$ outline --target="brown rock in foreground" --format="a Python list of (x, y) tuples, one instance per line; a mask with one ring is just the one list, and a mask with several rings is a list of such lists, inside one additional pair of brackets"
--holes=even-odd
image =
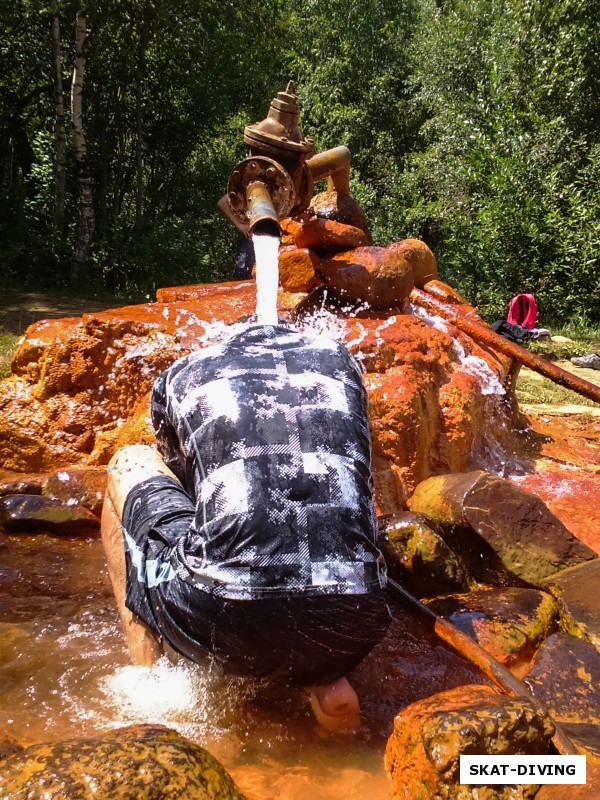
[(476, 471), (457, 475), (442, 475), (430, 478), (417, 487), (410, 503), (411, 510), (431, 517), (451, 530), (446, 539), (452, 549), (457, 548), (473, 575), (480, 580), (497, 585), (540, 585), (544, 579), (564, 568), (598, 558), (592, 550), (577, 540), (539, 498), (518, 488), (506, 480), (482, 471)]
[(136, 725), (93, 739), (76, 739), (53, 743), (36, 745), (9, 756), (2, 762), (0, 774), (0, 798), (43, 798), (47, 800), (122, 800), (129, 798), (144, 800), (243, 800), (243, 796), (220, 763), (204, 749), (185, 739), (173, 730), (160, 726)]
[(496, 755), (510, 755), (521, 754), (542, 755), (547, 753), (555, 727), (528, 700), (497, 694), (487, 687), (474, 685), (462, 687), (431, 696), (402, 710), (394, 719), (394, 730), (388, 742), (385, 757), (385, 765), (392, 779), (394, 800), (430, 800), (437, 797), (446, 800), (470, 800), (475, 796), (484, 797), (488, 800), (523, 800), (534, 797), (538, 787), (530, 785), (491, 785), (485, 787), (485, 794), (473, 795), (474, 786), (459, 784), (459, 760), (461, 754)]
[(318, 268), (328, 288), (342, 299), (358, 303), (365, 303), (373, 309), (390, 308), (403, 308), (414, 285), (414, 277), (412, 267), (403, 255), (390, 247), (385, 248), (379, 247), (360, 247), (350, 251), (341, 253), (321, 261)]
[(326, 191), (314, 195), (310, 203), (310, 207), (318, 218), (329, 219), (345, 224), (353, 226), (368, 233), (369, 229), (368, 222), (365, 212), (353, 197), (349, 194), (340, 194), (336, 191)]

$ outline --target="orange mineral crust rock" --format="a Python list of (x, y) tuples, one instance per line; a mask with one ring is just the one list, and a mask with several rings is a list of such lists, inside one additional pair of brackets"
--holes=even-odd
[(402, 253), (392, 247), (374, 247), (358, 247), (353, 250), (337, 254), (320, 262), (319, 271), (327, 287), (338, 296), (357, 302), (363, 302), (376, 309), (403, 307), (414, 285), (413, 269)]
[[(161, 301), (32, 325), (13, 360), (13, 375), (0, 383), (0, 468), (24, 472), (43, 472), (70, 465), (104, 466), (118, 447), (135, 442), (154, 443), (148, 412), (148, 396), (156, 376), (178, 358), (226, 335), (226, 325), (255, 312), (255, 286), (252, 280), (219, 285), (179, 287), (159, 290)], [(401, 509), (416, 484), (435, 473), (474, 468), (473, 455), (478, 447), (484, 461), (487, 450), (481, 441), (512, 428), (512, 411), (502, 392), (509, 366), (447, 323), (441, 330), (412, 314), (372, 310), (345, 317), (321, 309), (317, 302), (313, 315), (302, 316), (298, 326), (321, 330), (346, 344), (364, 369), (364, 381), (369, 394), (373, 444), (376, 499), (380, 513), (393, 513)], [(278, 301), (281, 316), (293, 316), (295, 307), (306, 308), (307, 293), (279, 290)]]
[[(459, 784), (460, 754), (500, 755), (517, 754), (543, 755), (547, 753), (555, 727), (528, 699), (499, 695), (486, 686), (470, 685), (446, 691), (416, 702), (401, 711), (394, 720), (394, 730), (388, 741), (385, 757), (385, 765), (393, 784), (392, 800), (429, 800), (433, 798), (445, 798), (449, 800), (467, 800), (473, 797), (473, 786)], [(521, 784), (516, 792), (514, 786), (497, 786), (498, 793), (486, 793), (479, 796), (501, 800), (528, 800), (535, 795), (537, 787)]]
[(414, 239), (405, 239), (393, 244), (389, 246), (389, 249), (401, 255), (411, 267), (413, 273), (415, 285), (421, 289), (427, 282), (437, 279), (438, 275), (437, 261), (433, 253), (427, 245), (420, 240)]

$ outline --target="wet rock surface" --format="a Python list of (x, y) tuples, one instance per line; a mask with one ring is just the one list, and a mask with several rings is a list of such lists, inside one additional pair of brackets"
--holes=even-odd
[(17, 533), (39, 531), (68, 535), (95, 532), (99, 531), (99, 520), (97, 516), (75, 502), (72, 506), (61, 500), (35, 495), (15, 494), (0, 498), (0, 525), (7, 533)]
[(549, 637), (537, 653), (530, 671), (524, 680), (536, 698), (543, 703), (558, 721), (573, 723), (590, 723), (600, 726), (600, 655), (591, 643), (564, 633), (556, 633)]
[(280, 283), (286, 290), (294, 292), (299, 291), (309, 291), (322, 283), (317, 275), (318, 257), (314, 252), (307, 248), (298, 248), (294, 246), (286, 246), (279, 249), (279, 265)]
[(340, 194), (336, 191), (327, 191), (316, 194), (311, 200), (310, 207), (317, 217), (325, 219), (330, 219), (345, 224), (353, 226), (366, 232), (370, 230), (365, 212), (353, 197), (349, 194)]
[[(18, 740), (17, 738), (2, 728), (0, 728), (0, 762), (5, 758), (24, 749), (22, 744)], [(0, 765), (0, 771), (1, 769), (1, 763)]]
[(379, 545), (386, 559), (390, 575), (400, 582), (407, 589), (419, 597), (436, 595), (468, 589), (468, 580), (467, 573), (460, 561), (437, 532), (427, 522), (427, 518), (408, 512), (385, 522), (380, 531)]
[(7, 757), (0, 765), (0, 796), (7, 798), (42, 797), (46, 800), (125, 800), (130, 797), (139, 800), (179, 800), (184, 797), (193, 800), (243, 800), (243, 796), (223, 767), (204, 749), (182, 737), (174, 731), (161, 726), (140, 725), (122, 729), (96, 739), (79, 739), (33, 746)]
[(370, 234), (358, 227), (338, 222), (332, 219), (323, 219), (311, 216), (306, 219), (286, 219), (281, 222), (282, 237), (281, 242), (283, 246), (292, 244), (299, 248), (309, 248), (321, 255), (350, 250), (354, 248), (372, 245), (372, 240)]
[(545, 588), (557, 598), (561, 610), (563, 626), (566, 630), (576, 635), (589, 640), (600, 652), (600, 592), (596, 590), (600, 583), (600, 559), (571, 567), (554, 575), (545, 582)]
[(508, 588), (477, 590), (467, 594), (453, 595), (428, 601), (427, 605), (477, 642), (500, 663), (509, 666), (519, 661), (528, 661), (543, 642), (556, 628), (558, 621), (558, 607), (556, 601), (549, 594), (533, 589)]
[(450, 530), (447, 542), (458, 549), (474, 576), (480, 580), (497, 585), (517, 585), (521, 582), (538, 585), (547, 577), (569, 566), (598, 558), (595, 553), (576, 539), (538, 497), (522, 490), (502, 478), (479, 471), (460, 475), (449, 475), (430, 478), (416, 488), (410, 504), (413, 511), (431, 516)]
[[(528, 701), (522, 698), (510, 698), (496, 693), (487, 687), (475, 685), (463, 687), (434, 695), (402, 710), (394, 719), (394, 731), (388, 742), (385, 757), (385, 765), (394, 786), (393, 797), (420, 800), (440, 797), (449, 800), (468, 800), (474, 796), (474, 787), (458, 784), (460, 754), (498, 755), (521, 754), (543, 755), (548, 752), (554, 726)], [(490, 799), (532, 798), (539, 787), (531, 785), (490, 785), (477, 790), (477, 796)]]
[(600, 796), (600, 764), (594, 764), (588, 763), (586, 770), (586, 784), (574, 785), (567, 786), (567, 792), (564, 785), (548, 785), (542, 786), (536, 796), (536, 800), (565, 800), (566, 796), (570, 800), (597, 800)]
[(403, 307), (414, 285), (414, 274), (411, 266), (402, 253), (391, 248), (373, 247), (361, 247), (349, 252), (340, 253), (330, 258), (321, 260), (318, 269), (328, 288), (337, 296), (358, 303), (367, 303), (371, 308), (378, 309), (384, 308), (393, 309)]

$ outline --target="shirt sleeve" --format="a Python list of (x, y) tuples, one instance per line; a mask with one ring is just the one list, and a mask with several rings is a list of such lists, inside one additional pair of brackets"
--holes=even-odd
[(185, 487), (186, 480), (185, 460), (175, 426), (169, 417), (166, 398), (166, 384), (170, 371), (169, 369), (159, 375), (154, 384), (151, 395), (150, 408), (151, 421), (156, 435), (158, 450), (166, 464)]

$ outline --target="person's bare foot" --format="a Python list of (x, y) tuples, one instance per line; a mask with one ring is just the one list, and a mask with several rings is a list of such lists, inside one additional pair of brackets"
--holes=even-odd
[(317, 685), (307, 688), (312, 709), (319, 723), (328, 730), (340, 733), (356, 733), (360, 727), (360, 707), (358, 697), (347, 679), (343, 677), (331, 683), (324, 685)]

